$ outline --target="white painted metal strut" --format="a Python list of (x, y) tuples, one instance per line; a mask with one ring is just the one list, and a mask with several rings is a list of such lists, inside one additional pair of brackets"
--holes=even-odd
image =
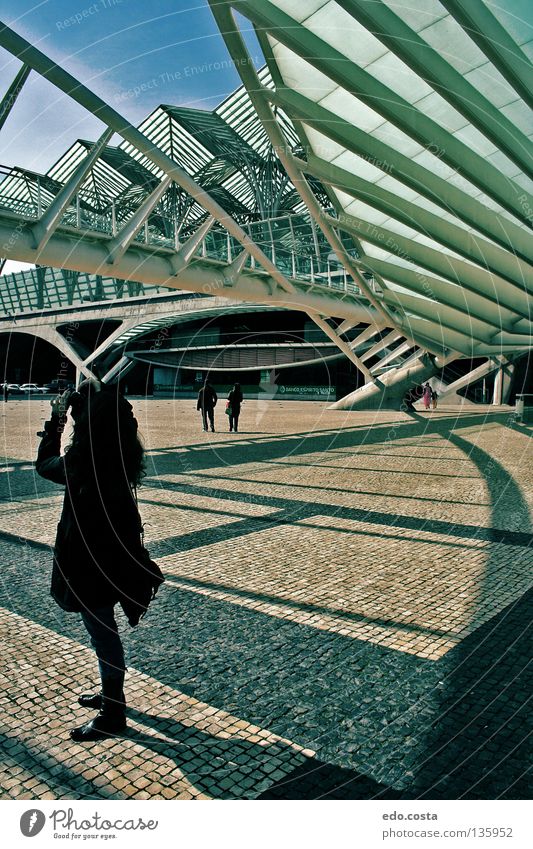
[(39, 221), (33, 226), (33, 230), (37, 251), (41, 250), (45, 245), (58, 225), (64, 213), (112, 136), (114, 131), (107, 129), (93, 146), (91, 150), (75, 170), (70, 178), (63, 186)]
[(30, 67), (24, 64), (19, 70), (8, 90), (2, 99), (0, 106), (0, 129), (2, 128), (8, 117), (31, 71)]
[(272, 277), (281, 288), (288, 292), (295, 289), (253, 240), (221, 206), (185, 171), (128, 121), (94, 93), (15, 32), (5, 25), (0, 23), (0, 45), (34, 69), (59, 89), (63, 91), (129, 142), (179, 185), (218, 221), (225, 227)]
[[(396, 322), (387, 308), (376, 296), (344, 247), (343, 243), (332, 227), (324, 219), (323, 212), (308, 184), (304, 175), (295, 163), (288, 142), (279, 125), (267, 97), (263, 97), (261, 84), (243, 40), (227, 7), (209, 0), (212, 11), (232, 57), (236, 62), (236, 66), (260, 120), (277, 154), (287, 173), (306, 205), (314, 221), (318, 224), (336, 255), (348, 273), (353, 277), (372, 305), (389, 325), (396, 327)], [(364, 374), (366, 369), (357, 357), (357, 366)]]

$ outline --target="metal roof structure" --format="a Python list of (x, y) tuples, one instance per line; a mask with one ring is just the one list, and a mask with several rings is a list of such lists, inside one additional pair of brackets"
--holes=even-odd
[[(483, 0), (423, 0), (413, 8), (393, 0), (210, 0), (212, 11), (244, 86), (211, 113), (163, 104), (136, 129), (108, 105), (5, 26), (0, 32), (1, 44), (101, 118), (108, 128), (98, 143), (77, 142), (41, 180), (37, 224), (32, 224), (34, 250), (61, 256), (81, 270), (96, 271), (97, 257), (92, 233), (76, 234), (77, 247), (52, 250), (76, 194), (79, 217), (70, 224), (80, 230), (84, 205), (96, 211), (89, 228), (106, 233), (107, 256), (120, 278), (132, 277), (127, 261), (143, 224), (166, 238), (150, 242), (174, 248), (180, 259), (167, 258), (168, 286), (195, 288), (183, 267), (198, 263), (198, 246), (221, 227), (220, 246), (227, 235), (225, 286), (229, 296), (303, 308), (361, 370), (369, 384), (372, 378), (343, 337), (352, 327), (348, 286), (352, 281), (354, 298), (368, 309), (369, 326), (395, 334), (398, 367), (389, 380), (402, 379), (402, 366), (431, 356), (440, 365), (459, 357), (486, 357), (496, 363), (531, 350), (533, 174), (533, 65), (533, 30), (518, 0), (494, 7)], [(318, 308), (315, 297), (319, 267), (307, 269), (307, 288), (299, 285), (293, 226), (282, 231), (267, 221), (289, 213), (307, 217), (305, 249), (323, 259), (320, 243), (343, 269), (345, 285)], [(23, 216), (26, 204), (36, 204), (34, 177), (15, 172), (2, 181), (2, 194), (12, 193), (12, 211)], [(234, 12), (253, 22), (267, 67), (256, 72)], [(142, 262), (151, 265), (150, 281), (161, 285), (166, 277), (151, 252)], [(260, 267), (271, 278), (260, 299), (251, 279)], [(26, 260), (32, 253), (22, 238), (13, 253)], [(107, 144), (114, 130), (125, 139), (116, 149)], [(111, 206), (111, 224), (96, 219)], [(253, 221), (264, 223), (254, 232)]]
[[(533, 31), (512, 16), (477, 0), (465, 4), (451, 0), (425, 0), (415, 8), (390, 0), (369, 3), (361, 0), (310, 0), (304, 4), (291, 0), (228, 2), (210, 4), (231, 54), (273, 144), (280, 142), (284, 130), (275, 120), (275, 109), (282, 108), (296, 129), (306, 156), (296, 159), (280, 147), (280, 156), (298, 187), (309, 174), (328, 185), (336, 208), (336, 224), (357, 238), (361, 264), (381, 279), (385, 302), (401, 328), (469, 355), (474, 340), (499, 352), (531, 343), (533, 172), (533, 120), (531, 115)], [(264, 87), (252, 70), (232, 12), (237, 11), (254, 23), (276, 87)]]

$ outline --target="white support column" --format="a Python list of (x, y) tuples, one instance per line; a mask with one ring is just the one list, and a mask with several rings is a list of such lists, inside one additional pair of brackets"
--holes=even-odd
[(362, 360), (365, 361), (371, 358), (381, 351), (384, 348), (393, 343), (402, 337), (403, 335), (393, 330), (362, 355)]
[(125, 374), (134, 366), (135, 362), (124, 355), (104, 376), (101, 380), (104, 383), (112, 382)]
[(354, 353), (350, 345), (340, 338), (333, 328), (323, 318), (312, 312), (308, 312), (309, 316), (317, 325), (334, 343), (356, 367), (364, 376), (366, 381), (373, 380), (370, 372), (360, 359)]
[(48, 342), (62, 353), (75, 367), (77, 371), (77, 378), (79, 372), (88, 378), (95, 379), (95, 376), (74, 349), (68, 342), (67, 339), (60, 334), (55, 327), (49, 326), (42, 326), (38, 327), (30, 327), (25, 331)]
[[(351, 348), (354, 350), (374, 336), (384, 328), (384, 325), (378, 323), (374, 325), (370, 325), (364, 330), (353, 340), (349, 343)], [(340, 333), (345, 331), (341, 331), (342, 326), (350, 322), (344, 321), (338, 329)]]
[(141, 318), (134, 318), (126, 319), (84, 360), (84, 364), (87, 366), (107, 350), (114, 342), (117, 339), (130, 329), (141, 323)]
[(213, 226), (215, 222), (214, 216), (209, 216), (206, 220), (189, 238), (180, 248), (177, 252), (170, 257), (169, 261), (174, 271), (175, 276), (178, 276), (181, 271), (186, 267), (191, 260), (199, 246)]
[(514, 364), (507, 359), (502, 357), (495, 376), (492, 404), (496, 406), (505, 404), (508, 402), (514, 368)]

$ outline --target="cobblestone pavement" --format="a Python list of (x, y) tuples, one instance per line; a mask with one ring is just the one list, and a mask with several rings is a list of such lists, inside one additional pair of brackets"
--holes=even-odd
[(3, 753), (0, 787), (2, 799), (73, 798), (528, 798), (530, 661), (532, 535), (530, 506), (533, 495), (530, 429), (515, 424), (510, 410), (444, 408), (427, 414), (330, 412), (323, 403), (244, 402), (240, 434), (202, 432), (194, 401), (132, 400), (148, 452), (147, 478), (139, 492), (148, 546), (168, 577), (146, 619), (134, 631), (121, 619), (128, 655), (129, 732), (123, 737), (82, 747), (69, 741), (68, 729), (88, 716), (75, 702), (78, 694), (97, 683), (96, 663), (77, 615), (63, 613), (49, 597), (50, 551), (62, 499), (61, 489), (35, 476), (32, 463), (48, 401), (13, 400), (1, 407), (0, 532), (3, 554), (0, 610), (2, 641), (0, 728)]

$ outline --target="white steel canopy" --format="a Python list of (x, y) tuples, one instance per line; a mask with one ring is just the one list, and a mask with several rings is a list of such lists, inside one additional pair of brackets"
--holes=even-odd
[[(371, 335), (379, 334), (390, 382), (403, 379), (408, 364), (440, 365), (458, 357), (487, 357), (494, 364), (531, 350), (533, 175), (533, 102), (532, 29), (523, 0), (505, 0), (504, 8), (476, 0), (422, 0), (412, 7), (392, 0), (208, 0), (244, 85), (212, 113), (161, 105), (137, 130), (101, 99), (8, 28), (0, 26), (0, 44), (100, 118), (106, 127), (98, 143), (77, 142), (44, 177), (14, 170), (2, 185), (9, 187), (10, 205), (0, 225), (7, 256), (91, 273), (112, 265), (115, 277), (204, 292), (207, 274), (232, 298), (305, 310), (371, 383), (378, 371), (353, 352), (366, 331), (356, 327), (364, 310)], [(240, 32), (235, 12), (249, 19), (254, 26), (268, 66), (257, 73)], [(296, 217), (304, 215), (308, 258), (296, 251)], [(113, 130), (124, 138), (117, 149), (107, 145)], [(211, 239), (218, 271), (209, 264)], [(82, 229), (89, 205), (91, 229)], [(17, 221), (17, 239), (6, 238)], [(151, 222), (163, 233), (151, 238)]]
[[(337, 214), (326, 217), (307, 203), (318, 224), (348, 231), (358, 240), (359, 266), (372, 272), (379, 281), (391, 320), (403, 333), (469, 356), (512, 352), (531, 345), (533, 174), (533, 121), (531, 116), (533, 31), (526, 19), (528, 5), (514, 0), (493, 8), (480, 1), (428, 0), (411, 5), (393, 0), (245, 0), (210, 1), (213, 13), (264, 126), (303, 198), (310, 175), (328, 186)], [(239, 12), (254, 24), (275, 84), (273, 88), (262, 85), (249, 61), (233, 12)], [(305, 154), (295, 157), (289, 140), (282, 145), (283, 129), (275, 119), (279, 108), (292, 120)]]

